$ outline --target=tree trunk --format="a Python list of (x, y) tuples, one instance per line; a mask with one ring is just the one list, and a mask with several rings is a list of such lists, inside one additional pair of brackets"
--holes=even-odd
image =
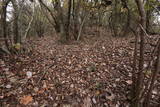
[(67, 22), (65, 29), (66, 27), (66, 38), (68, 41), (69, 37), (70, 25), (71, 12), (72, 4), (72, 0), (68, 0), (68, 15), (67, 20), (66, 24)]
[(18, 7), (16, 0), (13, 0), (11, 1), (14, 9), (14, 27), (13, 25), (14, 29), (13, 27), (14, 33), (14, 42), (15, 44), (20, 43), (21, 43), (21, 38), (19, 34), (19, 33), (18, 29), (19, 30), (18, 24), (19, 14), (18, 10), (19, 12)]
[(67, 38), (67, 36), (65, 28), (65, 23), (64, 18), (63, 9), (62, 9), (60, 0), (58, 0), (57, 3), (58, 19), (59, 19), (60, 32), (61, 40), (62, 42), (66, 42)]
[(77, 40), (78, 36), (77, 34), (78, 30), (79, 21), (78, 20), (79, 9), (81, 2), (81, 0), (77, 0), (77, 3), (75, 3), (75, 0), (73, 0), (73, 23), (74, 23), (73, 27), (74, 31), (72, 32), (74, 32), (73, 36), (74, 34), (74, 39)]
[(117, 11), (118, 0), (115, 0), (114, 11), (111, 15), (114, 15), (110, 17), (114, 17), (112, 18), (114, 19), (111, 18), (111, 22), (112, 30), (114, 34), (113, 36), (116, 36), (114, 37), (118, 36), (118, 29), (116, 24), (118, 19), (117, 20), (118, 12), (117, 13), (118, 9)]
[(131, 19), (130, 15), (131, 17), (130, 13), (130, 9), (129, 8), (126, 0), (121, 0), (122, 3), (125, 9), (126, 7), (127, 11), (127, 21), (124, 27), (124, 28), (122, 36), (126, 36), (128, 34), (129, 30), (130, 30), (128, 26), (130, 26), (130, 19)]
[(9, 3), (11, 0), (6, 0), (8, 1), (4, 0), (2, 2), (2, 16), (1, 14), (2, 18), (1, 16), (2, 22), (2, 33), (5, 40), (5, 44), (8, 49), (9, 49), (9, 45), (7, 35), (7, 25), (6, 18), (7, 14), (6, 16), (7, 12), (7, 7)]
[[(140, 34), (140, 41), (141, 39), (140, 46), (140, 55), (139, 66), (139, 70), (137, 74), (137, 82), (135, 86), (136, 86), (135, 97), (133, 98), (134, 100), (132, 102), (131, 106), (134, 107), (140, 107), (142, 102), (141, 101), (140, 97), (141, 99), (141, 96), (143, 87), (144, 83), (143, 85), (144, 78), (143, 69), (144, 69), (143, 64), (144, 66), (144, 51), (145, 47), (144, 46), (145, 40), (144, 35), (145, 37), (145, 34), (143, 30), (144, 29), (141, 29)], [(138, 8), (139, 14), (141, 18), (140, 23), (143, 28), (146, 29), (146, 16), (144, 6), (142, 2), (142, 0), (135, 0)]]
[(80, 28), (78, 32), (77, 42), (79, 40), (81, 35), (84, 24), (84, 23), (88, 16), (88, 14), (87, 12), (83, 19), (82, 24), (81, 22)]
[(148, 86), (150, 86), (148, 90), (147, 94), (145, 98), (144, 107), (150, 107), (150, 101), (152, 93), (153, 87), (154, 89), (154, 84), (157, 79), (157, 76), (160, 71), (160, 50), (159, 52), (160, 48), (160, 38), (157, 44), (158, 49), (157, 47), (157, 54), (158, 52), (155, 66), (155, 70), (153, 72), (150, 85)]
[[(48, 20), (52, 25), (52, 27), (53, 25), (57, 33), (61, 32), (60, 31), (60, 26), (57, 20), (57, 19), (52, 12), (52, 10), (46, 6), (44, 2), (42, 0), (38, 0), (42, 9), (43, 6), (50, 14), (54, 22), (54, 24), (52, 23), (50, 19), (47, 15), (46, 13), (46, 16)], [(58, 1), (57, 0), (57, 2), (58, 2)]]

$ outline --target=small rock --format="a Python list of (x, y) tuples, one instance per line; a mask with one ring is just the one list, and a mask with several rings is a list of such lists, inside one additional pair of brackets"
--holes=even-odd
[(30, 71), (26, 73), (27, 77), (27, 78), (31, 78), (32, 76), (32, 71), (31, 73)]

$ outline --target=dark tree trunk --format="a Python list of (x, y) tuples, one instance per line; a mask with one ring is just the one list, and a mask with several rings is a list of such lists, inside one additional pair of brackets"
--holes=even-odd
[(8, 1), (4, 0), (3, 0), (2, 5), (2, 33), (5, 40), (5, 44), (8, 49), (9, 47), (9, 45), (7, 35), (7, 25), (6, 18), (7, 14), (6, 16), (7, 12), (7, 7), (9, 3), (11, 0), (6, 0)]
[(74, 23), (73, 27), (74, 31), (72, 32), (74, 32), (73, 36), (74, 34), (74, 39), (77, 40), (78, 36), (77, 31), (78, 33), (78, 27), (79, 21), (78, 20), (79, 8), (81, 1), (82, 0), (78, 0), (76, 4), (75, 0), (73, 0), (73, 23)]
[(72, 0), (68, 0), (68, 14), (65, 30), (66, 28), (66, 38), (68, 41), (69, 37), (70, 25), (71, 12), (72, 4)]
[(122, 36), (126, 36), (128, 33), (130, 29), (129, 30), (130, 22), (130, 18), (131, 20), (130, 14), (130, 10), (127, 4), (127, 1), (125, 0), (121, 0), (122, 4), (123, 4), (123, 8), (126, 8), (127, 10), (127, 21), (124, 27), (123, 33)]
[(144, 28), (142, 29), (141, 27), (140, 36), (140, 41), (141, 39), (140, 46), (140, 55), (139, 66), (139, 70), (137, 74), (137, 78), (136, 82), (137, 82), (135, 86), (136, 86), (135, 89), (136, 89), (134, 99), (133, 97), (133, 101), (131, 105), (133, 107), (140, 107), (141, 105), (141, 101), (140, 97), (141, 99), (141, 94), (143, 87), (144, 83), (143, 85), (144, 78), (143, 69), (144, 69), (143, 64), (144, 66), (144, 51), (145, 47), (144, 46), (145, 40), (144, 35), (145, 37), (145, 34), (143, 30), (143, 29), (145, 29), (146, 29), (146, 15), (143, 4), (141, 0), (135, 0), (138, 8), (139, 14), (141, 18), (140, 22), (140, 26), (141, 26)]
[(150, 13), (149, 9), (146, 13), (146, 32), (149, 33), (150, 31)]

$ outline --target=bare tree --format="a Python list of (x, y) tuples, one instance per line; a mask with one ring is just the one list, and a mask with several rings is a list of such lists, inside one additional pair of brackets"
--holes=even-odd
[[(143, 85), (144, 80), (144, 76), (143, 72), (144, 68), (143, 65), (144, 67), (144, 52), (145, 48), (144, 46), (145, 40), (144, 36), (145, 38), (145, 34), (142, 28), (141, 27), (140, 39), (141, 43), (140, 41), (140, 54), (139, 67), (138, 72), (136, 76), (136, 80), (135, 85), (136, 83), (135, 87), (136, 85), (135, 90), (135, 96), (133, 98), (131, 106), (134, 107), (140, 107), (142, 103), (141, 98), (142, 93), (144, 84)], [(135, 0), (138, 8), (139, 14), (141, 19), (140, 20), (140, 24), (145, 30), (146, 28), (146, 16), (144, 6), (142, 1), (140, 0)]]

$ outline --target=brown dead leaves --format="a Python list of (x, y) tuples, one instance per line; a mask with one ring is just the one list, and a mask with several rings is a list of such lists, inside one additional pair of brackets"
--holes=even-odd
[(24, 105), (26, 105), (33, 101), (33, 97), (29, 95), (28, 96), (24, 96), (20, 98), (20, 103)]

